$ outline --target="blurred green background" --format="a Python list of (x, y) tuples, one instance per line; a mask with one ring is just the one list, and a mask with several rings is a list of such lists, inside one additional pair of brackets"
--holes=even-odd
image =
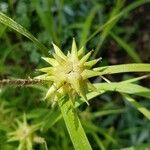
[[(29, 31), (49, 49), (49, 54), (53, 53), (52, 41), (62, 48), (65, 52), (70, 49), (73, 36), (75, 38), (79, 47), (85, 46), (85, 53), (94, 48), (93, 58), (102, 57), (102, 61), (98, 66), (112, 65), (119, 64), (144, 62), (149, 64), (150, 58), (150, 17), (149, 13), (150, 7), (150, 3), (144, 4), (144, 0), (71, 0), (0, 0), (0, 11), (6, 14), (24, 27)], [(119, 149), (126, 147), (135, 146), (139, 145), (137, 149), (146, 150), (150, 150), (150, 126), (150, 122), (145, 118), (133, 107), (128, 103), (122, 100), (121, 96), (117, 93), (108, 93), (96, 98), (90, 104), (90, 108), (83, 104), (79, 109), (79, 113), (90, 142), (94, 150), (100, 149), (104, 150)], [(57, 108), (52, 108), (42, 101), (42, 99), (46, 91), (45, 85), (39, 86), (21, 87), (0, 87), (0, 150), (15, 149), (18, 143), (7, 143), (7, 131), (11, 131), (12, 125), (15, 118), (21, 118), (23, 113), (26, 112), (30, 123), (34, 123), (43, 122), (43, 128), (38, 134), (45, 139), (50, 150), (73, 149), (68, 133), (62, 119), (57, 122), (57, 115), (59, 111)], [(0, 23), (0, 79), (5, 79), (32, 78), (38, 74), (35, 70), (46, 65), (40, 58), (44, 55), (44, 51), (40, 50), (30, 41), (26, 38)], [(105, 76), (112, 81), (119, 81), (142, 75), (142, 73), (136, 73), (132, 74), (123, 74), (111, 75)], [(139, 82), (148, 88), (150, 79), (145, 79)], [(145, 107), (150, 108), (150, 104), (142, 98), (141, 102)], [(116, 16), (121, 16), (112, 21), (105, 27), (102, 26)], [(43, 145), (35, 144), (35, 149), (44, 149)], [(99, 77), (91, 80), (94, 82), (102, 81)], [(144, 149), (143, 144), (146, 144), (148, 149)], [(135, 7), (139, 1), (139, 6)], [(96, 34), (94, 32), (101, 30)]]

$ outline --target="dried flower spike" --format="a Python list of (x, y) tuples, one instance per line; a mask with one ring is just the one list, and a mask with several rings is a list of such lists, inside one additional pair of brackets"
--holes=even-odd
[(45, 74), (35, 77), (35, 79), (45, 80), (50, 81), (51, 85), (45, 97), (45, 99), (49, 99), (53, 101), (57, 101), (57, 98), (58, 94), (68, 95), (71, 99), (74, 99), (75, 95), (77, 95), (77, 94), (82, 97), (84, 101), (88, 104), (87, 98), (86, 95), (88, 91), (88, 90), (96, 88), (90, 83), (91, 82), (87, 79), (99, 75), (99, 72), (95, 71), (91, 68), (101, 59), (97, 59), (89, 61), (87, 60), (90, 58), (92, 51), (83, 56), (83, 48), (81, 48), (78, 52), (76, 44), (75, 39), (73, 39), (71, 51), (66, 56), (53, 42), (53, 45), (55, 53), (53, 53), (53, 58), (51, 58), (43, 57), (43, 59), (51, 65), (50, 67), (42, 68), (37, 71), (40, 71), (45, 73)]

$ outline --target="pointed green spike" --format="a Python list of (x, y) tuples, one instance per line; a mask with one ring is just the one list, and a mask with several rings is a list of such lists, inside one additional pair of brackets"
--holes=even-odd
[(88, 89), (94, 92), (98, 92), (97, 88), (88, 80), (87, 79), (87, 83)]
[(23, 123), (26, 127), (27, 126), (27, 122), (26, 115), (24, 112), (23, 117)]
[(53, 43), (52, 43), (56, 54), (63, 59), (66, 60), (67, 58), (64, 53), (60, 50), (60, 48)]
[(86, 96), (80, 95), (82, 97), (83, 101), (87, 103), (88, 107), (89, 105), (89, 103)]
[(86, 94), (88, 90), (88, 89), (86, 81), (81, 80), (80, 83), (80, 95), (84, 101), (84, 102), (88, 103), (86, 104), (89, 105), (87, 97), (86, 98)]
[(68, 76), (69, 82), (73, 88), (74, 90), (75, 88), (75, 90), (79, 95), (80, 93), (80, 84), (79, 79), (80, 81), (80, 75), (76, 74), (78, 73), (72, 72), (74, 73), (70, 73)]
[(48, 81), (54, 81), (55, 79), (55, 77), (51, 75), (51, 76), (47, 74), (42, 74), (44, 75), (40, 75), (33, 78), (36, 79), (42, 80), (45, 81), (43, 80)]
[(80, 61), (80, 64), (82, 64), (86, 62), (89, 58), (91, 55), (93, 51), (92, 49), (90, 52), (88, 52), (85, 56), (84, 55)]
[(19, 127), (22, 126), (22, 122), (19, 120), (17, 119), (15, 120), (17, 124)]
[(53, 85), (52, 85), (47, 92), (45, 98), (44, 96), (44, 100), (54, 96), (56, 94), (57, 88)]
[(40, 75), (33, 78), (35, 79), (39, 79), (44, 80), (44, 78), (45, 78), (49, 75), (47, 74), (42, 74), (44, 75)]
[(84, 54), (84, 47), (81, 47), (78, 52), (78, 57), (82, 57)]
[(92, 70), (85, 69), (82, 73), (83, 74), (81, 74), (84, 80), (92, 77), (99, 76), (100, 76), (101, 72), (97, 72)]
[(55, 81), (55, 76), (51, 76), (53, 75), (49, 76), (51, 75), (48, 76), (46, 77), (42, 80), (49, 81)]
[[(12, 137), (8, 139), (7, 142), (11, 142), (18, 141), (18, 138), (16, 137)], [(16, 134), (16, 133), (15, 132), (15, 134)], [(9, 136), (9, 135), (8, 134), (8, 136)]]
[(37, 71), (38, 71), (51, 74), (53, 71), (53, 67), (44, 67), (46, 68), (37, 69)]
[(89, 105), (88, 100), (87, 102), (86, 92), (84, 88), (85, 88), (85, 86), (83, 82), (82, 83), (82, 78), (79, 74), (74, 72), (75, 73), (70, 73), (68, 77), (68, 81), (71, 85), (74, 90), (78, 93), (78, 96), (79, 94), (88, 105)]
[(71, 54), (70, 51), (68, 51), (67, 56), (68, 57), (70, 57)]
[(53, 66), (57, 66), (58, 64), (56, 60), (52, 58), (46, 57), (42, 57), (42, 59), (49, 63), (49, 64)]
[(77, 60), (78, 58), (78, 53), (76, 44), (75, 39), (74, 37), (73, 39), (71, 53), (71, 57), (73, 60)]
[(9, 133), (8, 132), (8, 136), (13, 136), (16, 132), (17, 131), (13, 131)]
[(101, 60), (101, 58), (93, 60), (86, 62), (85, 62), (84, 66), (86, 66), (90, 68), (94, 66), (95, 64)]
[(81, 90), (80, 85), (80, 81), (82, 77), (80, 76), (81, 75), (75, 72), (71, 72), (73, 73), (68, 74), (68, 81), (71, 85), (74, 90), (80, 95), (80, 88)]
[(55, 53), (54, 53), (52, 54), (54, 58), (57, 62), (58, 63), (60, 64), (66, 61)]

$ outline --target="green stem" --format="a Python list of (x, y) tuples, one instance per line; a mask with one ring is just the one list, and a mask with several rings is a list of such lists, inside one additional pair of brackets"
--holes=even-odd
[(58, 100), (59, 108), (60, 106), (61, 112), (63, 117), (68, 131), (71, 139), (74, 146), (75, 150), (90, 150), (92, 149), (87, 138), (83, 128), (76, 112), (73, 106), (73, 105), (72, 101), (68, 98), (69, 99), (63, 98)]

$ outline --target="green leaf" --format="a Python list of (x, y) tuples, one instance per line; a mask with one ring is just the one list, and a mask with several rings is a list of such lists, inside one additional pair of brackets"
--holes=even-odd
[(137, 64), (135, 63), (136, 64), (132, 63), (134, 64), (129, 64), (115, 65), (109, 66), (99, 67), (94, 69), (95, 71), (99, 71), (101, 72), (100, 75), (111, 74), (119, 73), (130, 72), (150, 72), (150, 64), (142, 63)]
[(122, 94), (126, 101), (127, 100), (129, 102), (139, 111), (147, 118), (150, 120), (150, 111), (139, 103), (134, 99), (128, 95), (126, 94)]
[(150, 99), (150, 89), (149, 89), (145, 87), (140, 86), (140, 85), (129, 83), (114, 83), (110, 82), (112, 83), (98, 83), (93, 85), (97, 88), (98, 91), (106, 91), (104, 92), (108, 91), (121, 92), (119, 93), (133, 94), (135, 95), (144, 97)]
[(92, 113), (92, 118), (94, 118), (102, 116), (114, 114), (121, 113), (125, 111), (125, 109), (121, 108), (120, 109), (116, 109), (104, 110), (99, 111)]
[(28, 38), (35, 43), (36, 46), (40, 49), (43, 54), (48, 55), (48, 49), (41, 43), (29, 32), (23, 27), (19, 24), (7, 16), (1, 12), (0, 13), (0, 22), (5, 25), (11, 28), (21, 34)]
[(93, 132), (91, 133), (94, 139), (99, 147), (99, 149), (103, 150), (107, 150), (106, 149), (103, 143), (100, 139), (96, 133)]
[(138, 77), (134, 78), (123, 81), (120, 83), (130, 83), (138, 81), (146, 78), (150, 77), (150, 74), (146, 75), (145, 75)]
[(79, 119), (77, 114), (73, 106), (73, 104), (71, 100), (65, 97), (66, 98), (59, 99), (58, 102), (63, 117), (68, 131), (73, 144), (75, 149), (78, 150), (90, 150), (92, 149), (89, 143), (83, 128), (82, 127), (82, 126)]
[(124, 49), (133, 60), (134, 62), (141, 63), (142, 61), (138, 54), (137, 53), (134, 48), (133, 48), (121, 38), (113, 33), (114, 32), (110, 32), (110, 34), (113, 38), (120, 46), (121, 47)]

